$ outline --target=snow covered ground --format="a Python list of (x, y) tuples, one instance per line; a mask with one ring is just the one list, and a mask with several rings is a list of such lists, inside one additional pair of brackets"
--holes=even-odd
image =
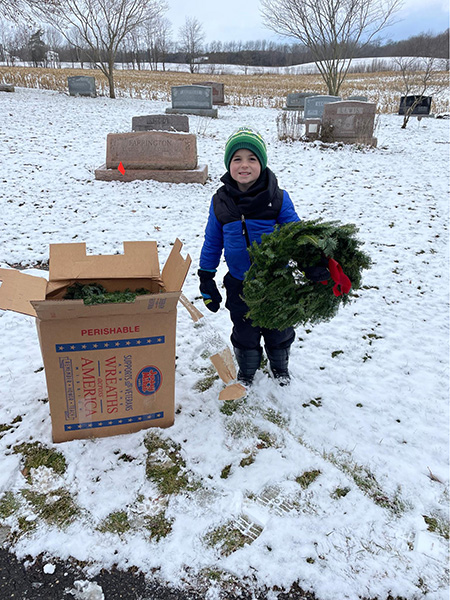
[[(231, 326), (226, 308), (205, 315), (204, 324), (195, 326), (182, 306), (178, 311), (175, 425), (157, 433), (168, 445), (178, 444), (192, 488), (166, 497), (145, 474), (147, 432), (53, 445), (42, 359), (33, 318), (0, 310), (0, 495), (0, 513), (8, 498), (16, 509), (2, 514), (0, 528), (18, 556), (74, 557), (87, 563), (91, 577), (103, 566), (136, 567), (174, 585), (197, 585), (197, 576), (208, 582), (204, 598), (232, 597), (222, 590), (235, 578), (256, 586), (287, 588), (294, 582), (323, 600), (394, 597), (441, 600), (448, 597), (449, 412), (448, 407), (448, 263), (449, 121), (433, 119), (412, 120), (404, 131), (398, 115), (380, 115), (377, 149), (278, 142), (275, 109), (220, 107), (218, 120), (190, 116), (190, 131), (197, 134), (199, 162), (209, 165), (210, 177), (205, 186), (151, 182), (96, 182), (93, 171), (105, 161), (106, 133), (131, 131), (132, 116), (163, 113), (168, 104), (129, 99), (73, 98), (57, 92), (18, 88), (15, 93), (1, 94), (0, 267), (18, 266), (31, 274), (46, 276), (36, 265), (47, 262), (49, 243), (85, 241), (91, 254), (121, 253), (123, 240), (157, 240), (162, 265), (176, 236), (194, 260), (183, 291), (203, 313), (196, 273), (210, 199), (223, 172), (223, 151), (226, 137), (241, 124), (259, 129), (268, 143), (269, 164), (292, 197), (300, 217), (356, 223), (374, 266), (366, 272), (359, 296), (330, 322), (298, 331), (291, 358), (292, 385), (281, 389), (261, 370), (245, 402), (225, 412), (217, 397), (223, 385), (218, 379), (202, 393), (195, 387), (208, 373), (208, 330), (228, 341)], [(27, 481), (17, 444), (37, 441), (63, 454), (68, 468), (61, 474), (42, 466)], [(46, 493), (49, 507), (66, 493), (81, 511), (66, 528), (47, 523), (26, 492)], [(163, 511), (170, 530), (166, 537), (150, 536), (144, 520)], [(122, 533), (100, 527), (111, 513), (121, 513), (127, 525)], [(227, 272), (222, 263), (217, 280)], [(226, 550), (230, 538), (238, 541)]]

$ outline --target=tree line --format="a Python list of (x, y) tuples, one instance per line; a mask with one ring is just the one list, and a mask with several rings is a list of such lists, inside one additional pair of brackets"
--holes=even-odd
[[(216, 41), (206, 45), (203, 24), (194, 17), (187, 17), (174, 41), (170, 22), (165, 17), (168, 7), (166, 0), (0, 0), (0, 10), (16, 22), (15, 27), (0, 21), (0, 58), (12, 65), (17, 58), (30, 61), (36, 66), (58, 66), (60, 61), (85, 64), (98, 68), (108, 80), (110, 97), (115, 99), (114, 72), (118, 61), (130, 68), (165, 68), (166, 62), (183, 62), (188, 64), (193, 74), (202, 63), (231, 63), (250, 66), (286, 66), (314, 62), (326, 85), (329, 94), (337, 96), (354, 58), (372, 56), (417, 55), (448, 58), (448, 30), (437, 36), (422, 34), (401, 42), (380, 43), (380, 33), (394, 22), (395, 16), (402, 6), (402, 0), (283, 0), (261, 0), (261, 14), (265, 26), (292, 43), (280, 44), (265, 41), (224, 43)], [(433, 63), (432, 73), (439, 68)], [(29, 28), (39, 23), (40, 27)]]
[[(71, 44), (52, 28), (45, 28), (32, 31), (26, 26), (7, 27), (0, 21), (0, 61), (13, 65), (19, 62), (34, 66), (45, 66), (56, 67), (63, 63), (83, 66), (91, 66), (91, 61), (87, 49)], [(222, 64), (243, 65), (255, 67), (284, 67), (314, 62), (313, 53), (303, 45), (293, 43), (289, 44), (263, 40), (233, 41), (226, 42), (214, 41), (200, 46), (195, 53), (195, 64)], [(134, 69), (165, 69), (166, 63), (177, 63), (184, 64), (190, 60), (182, 40), (175, 40), (168, 34), (159, 40), (143, 38), (132, 43), (125, 39), (116, 56), (116, 62)], [(388, 57), (413, 56), (418, 57), (429, 56), (437, 58), (449, 59), (449, 29), (439, 34), (422, 33), (400, 41), (377, 41), (360, 50), (356, 56), (360, 58), (375, 57), (379, 58)]]

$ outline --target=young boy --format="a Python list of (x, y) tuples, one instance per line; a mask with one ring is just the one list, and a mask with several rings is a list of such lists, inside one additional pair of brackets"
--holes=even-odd
[(245, 316), (249, 309), (243, 299), (243, 281), (250, 264), (248, 248), (254, 241), (260, 243), (262, 234), (271, 233), (276, 225), (300, 220), (288, 193), (279, 188), (276, 177), (267, 166), (267, 152), (265, 143), (259, 132), (243, 126), (230, 136), (226, 143), (224, 160), (227, 171), (221, 178), (223, 184), (212, 198), (198, 272), (200, 280), (200, 290), (207, 308), (213, 312), (218, 311), (222, 298), (213, 279), (223, 251), (229, 271), (223, 279), (227, 297), (225, 306), (229, 310), (233, 326), (231, 340), (239, 367), (238, 379), (249, 386), (261, 362), (262, 350), (260, 343), (262, 336), (273, 377), (282, 385), (288, 384), (290, 377), (288, 367), (290, 347), (295, 337), (294, 329), (290, 327), (282, 331), (257, 327)]

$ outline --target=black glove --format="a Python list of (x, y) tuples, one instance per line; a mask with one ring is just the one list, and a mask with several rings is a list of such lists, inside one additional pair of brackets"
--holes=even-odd
[(222, 297), (218, 290), (214, 280), (215, 272), (199, 269), (198, 271), (198, 275), (200, 279), (200, 291), (202, 295), (205, 306), (212, 312), (218, 312), (222, 298)]
[(319, 266), (309, 267), (304, 268), (304, 272), (306, 277), (313, 282), (318, 282), (327, 281), (330, 277), (330, 273), (327, 267), (320, 265)]

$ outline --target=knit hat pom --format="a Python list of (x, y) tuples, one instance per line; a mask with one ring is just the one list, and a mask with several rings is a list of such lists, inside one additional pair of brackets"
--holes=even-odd
[(266, 145), (263, 138), (257, 131), (247, 127), (241, 127), (232, 134), (228, 139), (226, 143), (224, 160), (227, 170), (229, 170), (231, 160), (235, 152), (240, 149), (247, 149), (254, 153), (261, 165), (263, 171), (267, 166), (267, 152)]

